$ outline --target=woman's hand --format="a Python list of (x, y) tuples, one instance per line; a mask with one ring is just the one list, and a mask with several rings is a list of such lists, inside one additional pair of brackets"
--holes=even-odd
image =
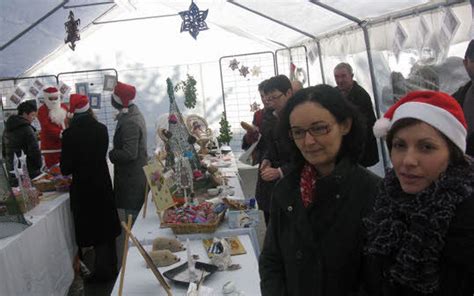
[(272, 181), (276, 180), (280, 178), (280, 172), (278, 168), (274, 168), (268, 167), (261, 170), (261, 176), (264, 181)]

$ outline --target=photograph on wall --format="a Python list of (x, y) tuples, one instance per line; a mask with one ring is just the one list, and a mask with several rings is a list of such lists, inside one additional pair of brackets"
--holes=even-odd
[(19, 98), (21, 99), (19, 100), (23, 99), (24, 95), (25, 97), (25, 92), (19, 87), (17, 87), (14, 92), (15, 95)]
[(12, 94), (9, 98), (9, 100), (15, 104), (16, 105), (17, 105), (21, 102), (21, 98), (19, 97), (14, 93), (15, 94)]
[(88, 83), (77, 83), (76, 82), (75, 87), (76, 94), (82, 94), (88, 96), (89, 91), (88, 87)]
[(104, 75), (104, 81), (103, 90), (108, 91), (113, 91), (116, 84), (116, 76), (110, 75)]
[(35, 97), (39, 94), (39, 90), (33, 86), (32, 85), (29, 89), (30, 94), (34, 97)]
[(99, 93), (90, 93), (89, 96), (90, 107), (93, 109), (100, 109), (101, 107), (101, 94)]
[(39, 90), (43, 90), (44, 86), (44, 85), (41, 81), (37, 80), (35, 80), (33, 84), (33, 86)]
[(70, 87), (66, 84), (64, 82), (60, 82), (59, 90), (61, 94), (64, 97), (68, 94), (71, 89), (71, 87)]

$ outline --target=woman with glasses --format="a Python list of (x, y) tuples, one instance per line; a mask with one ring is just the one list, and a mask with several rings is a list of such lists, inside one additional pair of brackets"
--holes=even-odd
[(270, 220), (260, 260), (261, 291), (263, 295), (316, 295), (345, 296), (358, 293), (363, 241), (362, 219), (370, 209), (377, 190), (380, 178), (357, 164), (363, 148), (365, 130), (354, 107), (335, 89), (325, 84), (298, 91), (286, 105), (281, 118), (281, 130), (291, 144), (292, 157), (297, 166), (277, 184), (273, 192)]

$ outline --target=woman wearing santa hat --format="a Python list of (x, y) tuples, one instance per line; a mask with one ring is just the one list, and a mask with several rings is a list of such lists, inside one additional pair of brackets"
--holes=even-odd
[(86, 281), (106, 281), (115, 279), (117, 271), (117, 261), (115, 239), (120, 233), (121, 229), (116, 207), (112, 184), (106, 161), (106, 155), (108, 147), (108, 134), (106, 126), (96, 120), (86, 96), (74, 93), (70, 98), (70, 111), (72, 116), (69, 127), (63, 133), (60, 168), (63, 175), (72, 174), (73, 179), (70, 189), (71, 207), (73, 215), (76, 239), (79, 248), (93, 246), (95, 253), (94, 274)]
[(466, 144), (466, 122), (460, 105), (450, 96), (441, 92), (420, 91), (410, 93), (395, 104), (387, 112), (374, 126), (374, 134), (378, 137), (385, 137), (393, 167), (387, 170), (383, 185), (375, 203), (374, 212), (364, 221), (368, 232), (368, 240), (365, 247), (366, 261), (365, 278), (369, 295), (473, 295), (474, 291), (474, 161), (465, 154)]

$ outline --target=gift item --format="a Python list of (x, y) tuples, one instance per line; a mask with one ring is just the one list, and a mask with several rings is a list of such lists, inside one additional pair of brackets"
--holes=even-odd
[(229, 245), (226, 239), (220, 239), (214, 238), (213, 244), (211, 246), (207, 252), (212, 254), (211, 261), (213, 265), (217, 266), (220, 271), (226, 270), (232, 263), (231, 256), (231, 250)]
[(185, 248), (181, 242), (174, 238), (156, 237), (153, 241), (153, 245), (152, 249), (153, 251), (160, 250), (168, 250), (172, 252), (177, 252), (186, 250), (185, 249)]
[(229, 228), (241, 228), (256, 227), (259, 221), (259, 213), (256, 207), (255, 199), (250, 199), (247, 201), (241, 201), (225, 198), (223, 200), (229, 208), (228, 215), (228, 222)]
[(180, 258), (172, 253), (170, 250), (155, 250), (157, 251), (153, 251), (149, 252), (149, 256), (150, 256), (154, 264), (158, 267), (163, 267), (168, 266), (180, 261)]

